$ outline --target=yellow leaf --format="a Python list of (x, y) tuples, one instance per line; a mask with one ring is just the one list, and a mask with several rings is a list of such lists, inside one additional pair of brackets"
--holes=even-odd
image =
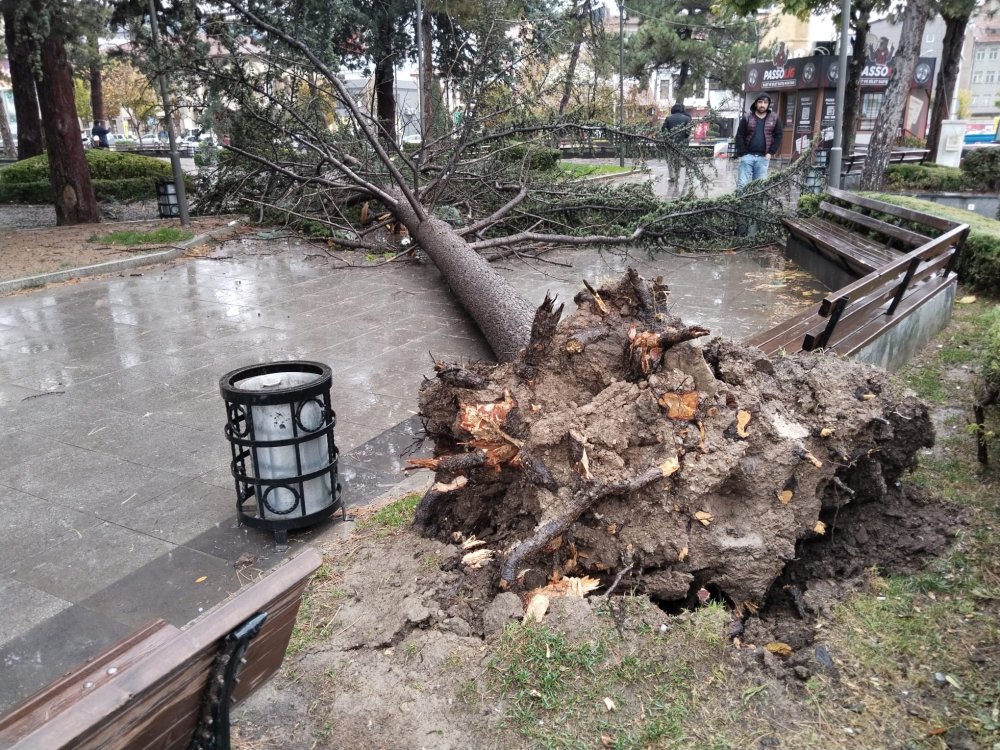
[(522, 620), (522, 625), (532, 621), (541, 623), (549, 605), (549, 599), (545, 596), (541, 594), (535, 594), (530, 601), (526, 608), (524, 616)]
[(766, 650), (779, 656), (784, 657), (789, 657), (792, 653), (792, 649), (788, 644), (781, 642), (772, 642), (765, 646)]
[(203, 575), (198, 578), (194, 581), (197, 585), (198, 584), (202, 583), (207, 580), (207, 576)]
[(678, 561), (684, 561), (688, 557), (689, 551), (688, 547), (683, 547), (679, 552), (678, 557)]
[(751, 415), (748, 411), (742, 410), (737, 411), (737, 435), (744, 438), (749, 436), (745, 429), (746, 425), (751, 421)]
[(977, 298), (973, 295), (968, 295), (970, 296), (965, 296), (957, 300), (957, 304), (970, 304), (976, 302)]
[(793, 492), (790, 490), (783, 490), (778, 496), (779, 501), (783, 504), (788, 504), (793, 497)]
[(696, 519), (705, 526), (708, 526), (714, 519), (713, 515), (709, 512), (705, 511), (697, 511), (694, 515)]
[(823, 428), (820, 432), (820, 436), (825, 438), (828, 437), (834, 433), (834, 429), (830, 428)]
[(680, 467), (678, 458), (674, 456), (663, 463), (659, 467), (664, 477), (667, 477), (678, 471)]
[(861, 396), (861, 400), (865, 401), (869, 401), (874, 399), (876, 398), (875, 394), (871, 393), (866, 393)]
[(826, 530), (826, 524), (821, 521), (817, 521), (814, 527), (814, 532), (820, 535), (824, 535)]

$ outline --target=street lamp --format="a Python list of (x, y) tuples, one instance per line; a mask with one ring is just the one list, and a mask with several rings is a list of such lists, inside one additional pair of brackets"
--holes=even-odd
[[(622, 132), (624, 125), (624, 5), (622, 0), (619, 0), (618, 4), (619, 14), (619, 103), (618, 121), (619, 129)], [(624, 142), (621, 133), (619, 136), (619, 167), (625, 167)]]

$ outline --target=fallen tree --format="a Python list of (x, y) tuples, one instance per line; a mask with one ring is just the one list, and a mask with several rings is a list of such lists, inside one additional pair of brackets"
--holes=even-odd
[[(927, 408), (914, 398), (897, 395), (884, 372), (822, 353), (769, 360), (754, 348), (714, 338), (701, 348), (689, 342), (710, 332), (687, 325), (667, 312), (667, 288), (630, 274), (598, 291), (588, 287), (576, 296), (577, 312), (560, 323), (561, 310), (550, 299), (536, 312), (530, 344), (515, 361), (501, 365), (437, 363), (437, 377), (422, 388), (420, 406), (435, 444), (435, 458), (412, 463), (436, 471), (436, 482), (417, 508), (416, 523), (423, 533), (452, 541), (482, 540), (498, 562), (490, 573), (498, 586), (533, 589), (564, 576), (592, 576), (609, 586), (626, 571), (632, 588), (661, 601), (693, 601), (698, 590), (722, 595), (744, 613), (757, 608), (802, 541), (833, 533), (837, 511), (847, 504), (885, 500), (915, 461), (916, 450), (934, 441)], [(491, 557), (481, 551), (472, 563)]]

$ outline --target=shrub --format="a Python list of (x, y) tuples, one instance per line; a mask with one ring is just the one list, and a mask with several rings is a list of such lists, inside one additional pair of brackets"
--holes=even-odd
[(886, 186), (892, 189), (901, 190), (914, 190), (944, 192), (954, 192), (966, 189), (964, 176), (960, 169), (932, 164), (893, 164), (888, 167), (886, 179)]
[(1000, 190), (1000, 146), (973, 150), (963, 158), (960, 166), (963, 175), (970, 189), (992, 192)]
[(907, 148), (922, 149), (926, 148), (926, 140), (917, 136), (911, 135), (907, 135), (897, 139), (896, 144), (898, 148)]
[(559, 149), (530, 144), (517, 144), (500, 152), (501, 158), (505, 161), (513, 162), (522, 161), (528, 169), (540, 171), (548, 171), (554, 169), (562, 155)]
[[(155, 158), (137, 154), (119, 153), (101, 149), (88, 149), (85, 154), (91, 174), (97, 200), (115, 200), (124, 202), (156, 198), (156, 180), (172, 179), (171, 165)], [(49, 203), (54, 199), (49, 180), (48, 157), (44, 154), (14, 163), (0, 170), (0, 203)]]

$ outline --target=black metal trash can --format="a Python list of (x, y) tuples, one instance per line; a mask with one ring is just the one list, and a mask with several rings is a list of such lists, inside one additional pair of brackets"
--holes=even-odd
[(329, 399), (333, 373), (326, 364), (307, 361), (281, 361), (240, 368), (220, 378), (220, 392), (226, 403), (227, 419), (225, 434), (232, 448), (231, 470), (235, 481), (239, 521), (249, 526), (273, 530), (279, 549), (287, 544), (287, 531), (311, 525), (331, 517), (336, 509), (344, 510), (338, 478), (338, 452), (334, 437), (336, 418)]
[(180, 208), (177, 195), (176, 186), (173, 181), (161, 180), (157, 180), (156, 185), (158, 208), (158, 213), (160, 218), (180, 218)]

